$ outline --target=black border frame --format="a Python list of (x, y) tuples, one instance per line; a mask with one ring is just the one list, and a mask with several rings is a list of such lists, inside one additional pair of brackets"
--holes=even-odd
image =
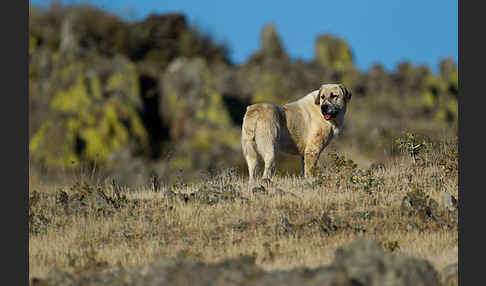
[[(0, 10), (3, 14), (0, 23), (0, 30), (3, 37), (2, 44), (2, 89), (3, 97), (1, 126), (3, 131), (2, 150), (2, 164), (4, 168), (1, 177), (6, 180), (6, 184), (2, 182), (3, 200), (0, 209), (0, 216), (3, 222), (2, 249), (4, 266), (2, 270), (2, 279), (4, 284), (19, 285), (28, 285), (29, 262), (28, 250), (29, 246), (28, 241), (29, 236), (28, 227), (28, 177), (29, 173), (28, 162), (28, 49), (29, 35), (28, 31), (29, 7), (29, 1), (3, 1)], [(7, 283), (11, 281), (15, 283)]]
[[(459, 273), (459, 285), (475, 285), (481, 279), (480, 274), (484, 271), (482, 265), (474, 261), (480, 253), (479, 249), (484, 249), (484, 238), (480, 235), (484, 217), (480, 210), (484, 208), (484, 199), (480, 198), (484, 195), (482, 188), (481, 179), (485, 177), (480, 164), (484, 164), (483, 158), (478, 151), (485, 147), (481, 138), (483, 132), (481, 115), (484, 114), (484, 109), (482, 92), (484, 80), (484, 76), (473, 63), (483, 64), (480, 54), (486, 50), (481, 38), (481, 19), (484, 19), (483, 11), (479, 5), (473, 6), (471, 1), (462, 1), (458, 0), (458, 34), (459, 100), (459, 126), (458, 130), (459, 144), (459, 180), (458, 184), (459, 190), (459, 255), (458, 259)], [(469, 44), (464, 40), (470, 38)]]

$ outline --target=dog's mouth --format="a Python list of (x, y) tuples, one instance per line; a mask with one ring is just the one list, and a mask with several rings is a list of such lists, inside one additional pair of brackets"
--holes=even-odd
[(325, 120), (329, 120), (335, 118), (336, 118), (337, 115), (339, 111), (338, 109), (331, 105), (325, 105), (321, 106), (321, 113), (323, 117)]
[(330, 120), (336, 118), (336, 117), (338, 113), (337, 110), (336, 112), (330, 113), (323, 113), (322, 111), (322, 115), (325, 120)]

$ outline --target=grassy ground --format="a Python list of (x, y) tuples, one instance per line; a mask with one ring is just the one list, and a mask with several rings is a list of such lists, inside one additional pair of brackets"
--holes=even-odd
[(335, 249), (361, 235), (378, 239), (386, 250), (429, 260), (437, 270), (458, 260), (457, 210), (447, 210), (444, 201), (445, 192), (458, 198), (457, 141), (435, 143), (421, 152), (415, 163), (407, 153), (372, 168), (356, 165), (342, 154), (324, 153), (326, 164), (316, 171), (313, 179), (302, 179), (292, 175), (275, 177), (272, 181), (249, 185), (247, 179), (226, 170), (219, 175), (193, 185), (178, 184), (166, 186), (144, 186), (133, 189), (120, 188), (110, 181), (97, 185), (73, 181), (70, 185), (43, 184), (36, 180), (31, 180), (30, 195), (29, 277), (43, 277), (54, 267), (74, 273), (96, 268), (105, 269), (120, 265), (128, 268), (147, 264), (160, 256), (185, 258), (214, 262), (244, 254), (256, 256), (256, 263), (266, 269), (289, 269), (299, 266), (316, 267), (330, 263)]

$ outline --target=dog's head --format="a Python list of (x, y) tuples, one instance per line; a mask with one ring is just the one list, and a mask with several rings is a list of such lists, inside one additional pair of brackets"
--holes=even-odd
[(350, 100), (352, 95), (350, 91), (342, 84), (323, 84), (320, 88), (318, 92), (315, 97), (315, 104), (320, 106), (321, 114), (325, 120), (330, 120), (336, 118), (341, 112), (345, 111), (346, 105)]

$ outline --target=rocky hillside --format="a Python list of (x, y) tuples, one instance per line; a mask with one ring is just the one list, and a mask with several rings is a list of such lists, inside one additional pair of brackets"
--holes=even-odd
[[(397, 152), (391, 147), (394, 138), (409, 130), (438, 140), (443, 136), (455, 136), (457, 131), (458, 73), (456, 65), (450, 58), (440, 61), (440, 74), (434, 74), (428, 66), (416, 66), (404, 61), (391, 73), (378, 64), (366, 72), (355, 67), (352, 47), (336, 35), (324, 34), (315, 39), (315, 57), (311, 61), (294, 60), (287, 54), (275, 26), (270, 24), (262, 28), (259, 49), (242, 65), (234, 65), (228, 57), (229, 48), (190, 25), (183, 14), (151, 15), (139, 22), (126, 22), (117, 16), (87, 5), (67, 7), (53, 5), (47, 9), (30, 7), (29, 84), (29, 149), (32, 168), (42, 173), (96, 171), (100, 176), (113, 175), (123, 184), (143, 184), (156, 175), (168, 182), (178, 179), (198, 180), (202, 175), (235, 166), (242, 174), (246, 173), (240, 145), (240, 127), (247, 104), (264, 101), (282, 104), (296, 99), (315, 89), (323, 82), (342, 82), (354, 92), (344, 132), (331, 146), (340, 151), (347, 150), (364, 158), (363, 162), (381, 161)], [(299, 160), (283, 157), (279, 163), (291, 172), (298, 171)]]

